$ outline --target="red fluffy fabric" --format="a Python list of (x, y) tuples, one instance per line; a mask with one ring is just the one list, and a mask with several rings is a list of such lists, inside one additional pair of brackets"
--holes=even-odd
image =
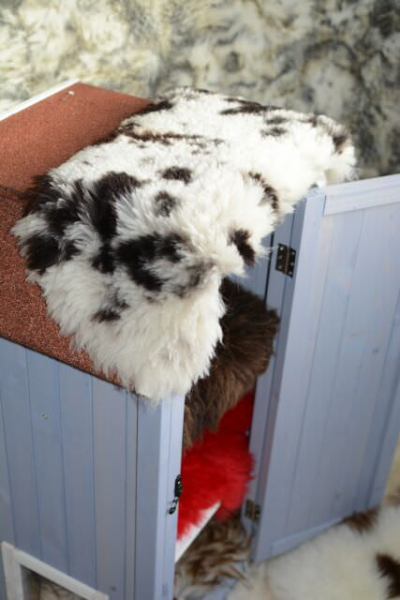
[(178, 538), (184, 535), (192, 525), (197, 525), (201, 520), (203, 511), (221, 501), (221, 506), (215, 516), (221, 520), (230, 516), (242, 503), (253, 468), (253, 458), (248, 449), (248, 433), (251, 423), (253, 404), (253, 393), (251, 392), (222, 418), (217, 432), (206, 432), (202, 441), (194, 444), (184, 455), (181, 471), (183, 486), (183, 490), (179, 504), (178, 529)]

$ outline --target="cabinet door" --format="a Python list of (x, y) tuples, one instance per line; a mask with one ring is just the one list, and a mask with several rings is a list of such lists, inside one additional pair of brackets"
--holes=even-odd
[[(258, 382), (251, 448), (257, 459), (256, 475), (249, 492), (245, 522), (255, 533), (252, 552), (254, 560), (261, 560), (288, 550), (354, 511), (376, 505), (382, 497), (400, 426), (400, 389), (399, 385), (400, 341), (400, 175), (340, 185), (312, 191), (294, 214), (274, 235), (266, 297), (267, 304), (276, 308), (282, 317), (274, 359), (267, 372)], [(276, 270), (278, 243), (287, 244), (297, 252), (293, 277)], [(261, 508), (257, 518), (252, 506)]]

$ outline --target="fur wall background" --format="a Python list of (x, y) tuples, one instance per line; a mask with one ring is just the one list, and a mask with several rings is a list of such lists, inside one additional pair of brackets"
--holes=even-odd
[(361, 177), (398, 172), (400, 164), (400, 124), (396, 116), (400, 83), (400, 14), (398, 0), (306, 0), (302, 3), (291, 0), (62, 0), (0, 0), (0, 110), (68, 78), (77, 77), (86, 82), (133, 94), (152, 97), (159, 92), (177, 85), (192, 85), (244, 96), (252, 100), (281, 105), (303, 111), (323, 112), (345, 123), (353, 132), (360, 156)]

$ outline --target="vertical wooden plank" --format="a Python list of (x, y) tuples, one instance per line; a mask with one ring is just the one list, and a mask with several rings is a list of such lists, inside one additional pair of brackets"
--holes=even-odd
[[(136, 552), (135, 561), (135, 598), (146, 598), (146, 600), (171, 600), (173, 569), (165, 573), (174, 559), (175, 551), (171, 538), (176, 536), (176, 515), (170, 516), (168, 512), (172, 501), (171, 493), (173, 486), (171, 480), (171, 472), (175, 473), (175, 467), (179, 462), (178, 458), (181, 450), (183, 399), (173, 398), (163, 400), (157, 407), (153, 407), (140, 398), (138, 416), (138, 442), (136, 548), (141, 550)], [(178, 436), (176, 440), (171, 440), (172, 433)]]
[(30, 396), (34, 454), (35, 461), (38, 499), (41, 530), (42, 560), (56, 568), (69, 573), (67, 541), (67, 526), (66, 522), (64, 477), (59, 392), (58, 364), (56, 361), (32, 351), (27, 351), (28, 377)]
[(137, 492), (136, 485), (137, 455), (138, 404), (136, 396), (128, 393), (126, 396), (127, 408), (126, 437), (126, 518), (125, 579), (125, 594), (126, 600), (134, 600), (134, 586), (135, 556), (136, 496)]
[[(330, 474), (331, 487), (327, 486), (322, 490), (319, 506), (320, 515), (325, 518), (330, 509), (332, 517), (354, 510), (354, 501), (364, 457), (369, 443), (375, 408), (378, 404), (380, 411), (387, 413), (380, 390), (400, 285), (400, 278), (396, 276), (400, 251), (400, 239), (397, 228), (393, 227), (393, 216), (397, 214), (397, 225), (400, 226), (400, 204), (367, 209), (355, 268), (350, 300), (343, 331), (339, 361), (332, 394), (334, 411), (329, 418), (330, 428), (326, 428), (326, 440), (325, 453), (321, 458), (320, 469), (324, 471), (326, 463), (333, 464)], [(366, 494), (362, 508), (367, 507), (368, 499)], [(329, 460), (327, 448), (331, 448)]]
[[(9, 469), (7, 451), (5, 441), (5, 431), (3, 415), (2, 398), (2, 394), (0, 394), (0, 541), (6, 541), (12, 544), (15, 544), (11, 492), (9, 482)], [(1, 373), (0, 377), (2, 380), (3, 376)]]
[(384, 493), (393, 455), (400, 432), (399, 397), (400, 375), (399, 371), (400, 357), (400, 293), (399, 293), (388, 350), (384, 362), (384, 369), (376, 404), (370, 427), (370, 442), (364, 457), (361, 473), (357, 484), (356, 509), (364, 506), (366, 497), (369, 506), (377, 505)]
[[(5, 442), (5, 433), (3, 416), (2, 397), (0, 392), (0, 543), (6, 541), (14, 545), (15, 543), (11, 493), (9, 482), (9, 473), (8, 460)], [(4, 600), (6, 596), (4, 571), (0, 552), (0, 598)], [(0, 380), (3, 376), (0, 371)]]
[(126, 511), (126, 449), (127, 392), (93, 377), (94, 474), (95, 512), (97, 580), (97, 588), (107, 594), (111, 600), (125, 600), (125, 555)]
[[(242, 521), (249, 534), (254, 530), (254, 523), (246, 516), (246, 502), (250, 500), (255, 502), (257, 491), (258, 480), (261, 463), (259, 459), (261, 455), (266, 426), (269, 403), (269, 395), (271, 386), (274, 361), (274, 356), (272, 356), (267, 370), (256, 381), (252, 424), (250, 430), (249, 450), (255, 458), (253, 476), (248, 486), (246, 496), (242, 506)], [(266, 255), (258, 259), (255, 267), (246, 267), (245, 276), (234, 278), (239, 284), (261, 297), (265, 300), (268, 281), (271, 273), (271, 265), (275, 264), (276, 258), (276, 246), (274, 246), (274, 234), (270, 234), (263, 241)], [(288, 215), (284, 223), (279, 229), (277, 236), (281, 241), (286, 237), (289, 241), (292, 224), (292, 215)], [(280, 301), (273, 304), (268, 304), (268, 308), (274, 307), (280, 315)], [(274, 345), (276, 348), (276, 339)]]
[(381, 448), (379, 454), (378, 461), (373, 463), (375, 467), (372, 474), (372, 479), (368, 495), (367, 503), (371, 506), (376, 506), (381, 500), (384, 493), (393, 457), (398, 441), (400, 433), (400, 379), (398, 377), (397, 386), (393, 394), (390, 409), (387, 414)]
[(94, 482), (92, 392), (91, 379), (90, 375), (61, 364), (59, 368), (60, 402), (61, 407), (62, 437), (65, 485), (65, 497), (69, 559), (69, 574), (75, 578), (94, 588), (97, 586), (96, 575), (96, 558), (94, 512)]
[[(324, 205), (324, 197), (316, 193), (308, 198), (307, 203), (299, 209), (295, 217), (291, 245), (298, 253), (297, 263), (293, 280), (286, 277), (282, 319), (274, 371), (265, 441), (262, 454), (263, 458), (259, 479), (258, 503), (263, 507), (259, 526), (252, 548), (252, 555), (255, 560), (260, 560), (269, 554), (272, 541), (278, 539), (284, 530), (290, 499), (289, 495), (294, 475), (301, 429), (299, 424), (304, 406), (305, 391), (308, 384), (308, 372), (315, 342), (315, 328), (310, 310), (309, 290), (313, 287), (318, 256), (317, 251)], [(295, 285), (299, 280), (302, 285)]]
[(1, 367), (0, 390), (2, 401), (5, 436), (5, 443), (8, 459), (10, 487), (13, 505), (15, 532), (15, 542), (18, 547), (41, 559), (41, 541), (33, 449), (29, 391), (27, 377), (26, 350), (22, 347), (0, 338), (0, 363)]
[(177, 396), (171, 399), (170, 432), (170, 441), (168, 449), (169, 460), (167, 486), (167, 505), (165, 535), (164, 570), (163, 593), (164, 599), (173, 598), (175, 561), (175, 550), (177, 534), (177, 522), (179, 510), (179, 502), (177, 509), (174, 514), (169, 514), (168, 509), (172, 506), (172, 502), (175, 495), (175, 484), (176, 478), (181, 472), (182, 445), (184, 407), (184, 396)]
[[(263, 446), (266, 433), (271, 388), (275, 362), (276, 350), (279, 343), (280, 331), (274, 343), (275, 354), (271, 357), (267, 371), (257, 379), (249, 448), (255, 458), (254, 475), (249, 485), (242, 511), (242, 517), (244, 524), (249, 532), (254, 529), (254, 523), (246, 517), (245, 511), (246, 501), (250, 499), (256, 501), (262, 461)], [(274, 234), (268, 237), (270, 245), (268, 270), (265, 283), (266, 287), (264, 294), (268, 308), (275, 309), (280, 317), (281, 315), (286, 279), (283, 274), (275, 270), (276, 259), (278, 243), (289, 245), (293, 223), (293, 215), (288, 215), (283, 223)], [(252, 284), (249, 289), (254, 289)]]
[(168, 453), (164, 450), (169, 447), (170, 439), (170, 423), (172, 406), (170, 400), (164, 400), (156, 408), (149, 406), (144, 398), (139, 398), (138, 413), (137, 511), (136, 520), (136, 548), (140, 548), (140, 552), (136, 552), (135, 561), (135, 598), (145, 598), (149, 600), (159, 600), (164, 597), (162, 593), (164, 569), (165, 523), (168, 509), (166, 495), (168, 471)]

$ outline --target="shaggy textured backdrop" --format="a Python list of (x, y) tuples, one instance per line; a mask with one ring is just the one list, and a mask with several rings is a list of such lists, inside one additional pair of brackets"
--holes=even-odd
[(396, 113), (400, 75), (400, 17), (397, 0), (336, 0), (295, 2), (291, 0), (65, 0), (2, 0), (0, 12), (0, 108), (5, 108), (68, 78), (77, 77), (86, 82), (138, 95), (149, 96), (177, 85), (191, 85), (242, 95), (252, 100), (277, 104), (303, 111), (323, 112), (345, 123), (352, 131), (361, 156), (361, 177), (397, 172), (400, 161), (400, 133)]

